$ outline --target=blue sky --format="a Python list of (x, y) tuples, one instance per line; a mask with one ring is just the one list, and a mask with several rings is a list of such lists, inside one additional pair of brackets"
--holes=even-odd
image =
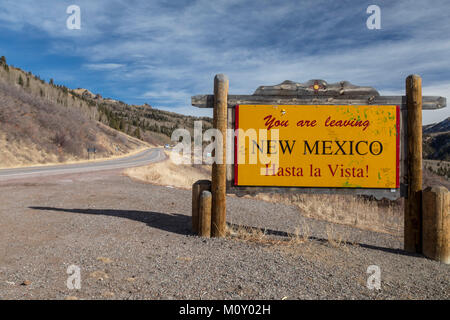
[[(385, 95), (403, 95), (406, 76), (415, 72), (423, 77), (424, 95), (441, 95), (450, 99), (450, 1), (365, 1), (281, 1), (208, 0), (190, 1), (52, 0), (2, 0), (0, 7), (0, 55), (5, 55), (9, 63), (28, 71), (72, 88), (82, 87), (104, 96), (135, 104), (148, 103), (157, 108), (193, 115), (211, 115), (210, 110), (201, 110), (190, 106), (190, 95), (212, 93), (214, 74), (225, 73), (230, 79), (230, 94), (251, 94), (260, 85), (274, 85), (286, 80), (302, 82), (312, 79), (323, 79), (329, 82), (348, 80), (355, 84), (373, 86)], [(381, 8), (381, 30), (370, 30), (366, 28), (367, 6), (375, 4)], [(67, 7), (74, 4), (81, 8), (81, 30), (66, 29)], [(450, 116), (450, 107), (440, 111), (424, 111), (424, 123), (435, 122)]]

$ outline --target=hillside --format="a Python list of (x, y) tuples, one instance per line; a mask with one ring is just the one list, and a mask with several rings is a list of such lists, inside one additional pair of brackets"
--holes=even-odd
[(450, 132), (446, 132), (432, 135), (424, 135), (423, 140), (424, 138), (424, 146), (423, 150), (424, 158), (428, 159), (437, 160), (450, 161)]
[(61, 162), (87, 158), (87, 148), (96, 148), (98, 157), (121, 154), (149, 143), (153, 145), (162, 145), (171, 142), (170, 138), (175, 128), (184, 128), (193, 133), (194, 121), (203, 121), (203, 131), (212, 127), (212, 119), (205, 117), (193, 117), (155, 109), (148, 105), (131, 105), (93, 93), (83, 88), (72, 89), (56, 84), (52, 78), (48, 83), (38, 76), (7, 64), (6, 57), (0, 57), (0, 144), (4, 150), (0, 158), (0, 167)]
[(0, 78), (6, 82), (23, 88), (27, 93), (53, 103), (60, 106), (70, 108), (76, 108), (89, 119), (98, 121), (112, 128), (151, 144), (158, 145), (169, 143), (173, 131), (177, 128), (184, 128), (193, 133), (194, 121), (203, 121), (203, 131), (212, 127), (212, 119), (207, 117), (194, 117), (156, 109), (147, 104), (140, 105), (129, 105), (123, 102), (108, 98), (103, 98), (101, 94), (91, 92), (87, 89), (80, 88), (72, 89), (56, 84), (52, 78), (48, 84), (38, 76), (7, 64), (6, 58), (2, 57), (0, 61)]
[[(95, 120), (96, 110), (90, 106), (81, 104), (74, 106), (79, 102), (61, 93), (61, 89), (44, 84), (30, 76), (26, 77), (22, 72), (3, 64), (0, 69), (0, 144), (2, 152), (0, 154), (0, 168), (8, 167), (84, 160), (88, 158), (87, 148), (96, 149), (96, 158), (119, 156), (144, 147), (146, 144), (137, 139), (116, 131)], [(11, 83), (16, 77), (22, 81), (18, 80), (17, 84)], [(53, 98), (57, 99), (59, 103), (53, 103)]]
[(432, 173), (443, 177), (447, 179), (447, 182), (450, 178), (450, 117), (440, 122), (424, 126), (423, 129), (423, 156), (425, 160), (424, 162), (425, 168)]
[(423, 155), (425, 159), (435, 160), (450, 161), (450, 117), (436, 124), (424, 126), (423, 131)]
[(438, 123), (436, 123), (424, 126), (423, 129), (423, 133), (426, 134), (441, 133), (446, 132), (450, 132), (450, 117), (448, 117), (448, 118)]
[(172, 142), (170, 138), (174, 130), (180, 128), (186, 129), (191, 132), (193, 138), (194, 121), (202, 121), (203, 132), (212, 127), (212, 119), (207, 117), (194, 117), (156, 109), (147, 104), (141, 105), (129, 105), (123, 102), (110, 99), (104, 99), (99, 95), (95, 95), (89, 94), (86, 89), (84, 94), (80, 95), (72, 91), (73, 94), (89, 104), (95, 105), (99, 113), (98, 120), (117, 130), (121, 131), (155, 145), (161, 145)]

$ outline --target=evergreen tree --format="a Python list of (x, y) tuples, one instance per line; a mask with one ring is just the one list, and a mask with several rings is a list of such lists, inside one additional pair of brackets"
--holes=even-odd
[(24, 84), (24, 82), (22, 76), (20, 75), (18, 80), (18, 84), (21, 86), (25, 85)]
[(139, 127), (137, 127), (134, 133), (134, 136), (139, 139), (141, 139), (141, 136)]

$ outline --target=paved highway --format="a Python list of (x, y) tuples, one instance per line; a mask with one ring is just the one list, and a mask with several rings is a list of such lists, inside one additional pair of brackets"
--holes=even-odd
[(68, 174), (88, 172), (106, 170), (127, 168), (141, 166), (151, 163), (164, 160), (166, 157), (162, 149), (158, 148), (151, 148), (127, 157), (101, 161), (95, 161), (63, 165), (40, 166), (5, 169), (0, 169), (0, 181), (15, 179), (20, 179), (29, 177), (53, 175), (58, 174)]

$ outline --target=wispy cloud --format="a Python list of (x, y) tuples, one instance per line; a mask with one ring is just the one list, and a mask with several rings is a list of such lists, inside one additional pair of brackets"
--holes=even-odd
[(168, 103), (178, 102), (181, 100), (186, 99), (189, 95), (190, 94), (185, 91), (167, 90), (151, 90), (153, 91), (148, 91), (144, 93), (142, 97), (145, 98), (155, 99), (158, 100), (165, 101)]
[[(212, 92), (213, 78), (216, 73), (226, 73), (230, 79), (230, 92), (238, 94), (252, 93), (259, 85), (277, 84), (287, 79), (303, 82), (317, 77), (331, 82), (348, 80), (356, 84), (373, 86), (379, 90), (402, 92), (406, 75), (416, 73), (423, 75), (424, 95), (431, 95), (434, 88), (440, 87), (439, 92), (450, 98), (447, 86), (450, 82), (450, 21), (446, 18), (450, 8), (449, 1), (434, 1), (432, 5), (421, 0), (378, 1), (382, 15), (381, 30), (368, 30), (365, 23), (367, 18), (366, 9), (370, 3), (347, 0), (335, 2), (322, 0), (308, 1), (215, 0), (173, 1), (78, 0), (82, 13), (82, 30), (72, 31), (65, 29), (65, 7), (72, 3), (64, 1), (24, 1), (3, 0), (0, 12), (0, 27), (45, 38), (48, 42), (47, 50), (50, 54), (81, 59), (80, 67), (99, 73), (98, 77), (110, 91), (122, 100), (136, 103), (145, 101), (170, 108), (180, 107), (189, 108), (191, 95)], [(95, 85), (99, 87), (97, 78)]]
[(95, 64), (84, 64), (83, 67), (89, 69), (89, 70), (100, 71), (107, 71), (119, 69), (124, 67), (125, 66), (124, 64), (110, 63), (99, 63)]

